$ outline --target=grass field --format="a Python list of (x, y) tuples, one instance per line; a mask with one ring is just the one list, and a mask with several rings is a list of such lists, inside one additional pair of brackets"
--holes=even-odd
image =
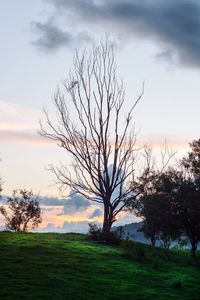
[(103, 300), (110, 299), (123, 299), (127, 300), (140, 299), (177, 299), (200, 300), (200, 257), (193, 261), (187, 252), (169, 251), (162, 249), (157, 249), (150, 246), (134, 243), (121, 247), (105, 245), (89, 241), (86, 236), (77, 234), (33, 233), (26, 234), (5, 232), (0, 232), (0, 299), (4, 300), (9, 299), (46, 299), (51, 300), (62, 299), (88, 299), (99, 299)]

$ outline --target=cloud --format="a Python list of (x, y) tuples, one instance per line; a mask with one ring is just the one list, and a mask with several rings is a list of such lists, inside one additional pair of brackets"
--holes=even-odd
[(52, 142), (38, 135), (36, 131), (39, 125), (38, 120), (41, 113), (40, 111), (29, 109), (18, 104), (11, 103), (4, 101), (0, 100), (0, 138), (1, 142), (3, 141), (15, 143), (34, 143), (32, 144), (41, 143), (50, 144)]
[[(178, 59), (183, 64), (191, 66), (200, 66), (200, 2), (193, 0), (170, 0), (166, 1), (144, 0), (97, 0), (44, 0), (55, 8), (54, 18), (61, 19), (65, 15), (67, 20), (76, 24), (75, 28), (84, 27), (92, 34), (96, 28), (104, 32), (113, 31), (119, 35), (121, 40), (126, 38), (127, 41), (137, 38), (154, 42), (161, 50), (162, 58), (166, 57), (171, 59), (172, 55)], [(39, 42), (45, 46), (51, 46), (55, 49), (60, 47), (72, 40), (62, 31), (59, 32), (59, 28), (47, 23), (42, 24), (38, 23), (37, 27), (45, 33), (44, 39)], [(58, 36), (54, 39), (55, 32)], [(68, 26), (69, 22), (65, 22)]]
[(0, 231), (2, 231), (6, 230), (6, 227), (4, 225), (0, 225)]
[(55, 24), (54, 23), (50, 18), (48, 21), (43, 23), (39, 22), (32, 22), (32, 26), (37, 35), (39, 35), (39, 36), (33, 43), (36, 47), (42, 50), (49, 52), (54, 52), (63, 47), (64, 46), (70, 47), (82, 42), (82, 41), (86, 41), (89, 39), (88, 35), (84, 32), (74, 34), (71, 32), (63, 30)]
[(66, 203), (66, 199), (62, 199), (51, 197), (53, 198), (45, 197), (40, 197), (39, 200), (40, 200), (40, 204), (44, 206), (64, 206)]
[(36, 144), (49, 144), (53, 142), (49, 141), (48, 141), (44, 138), (40, 136), (36, 133), (34, 133), (31, 131), (25, 130), (27, 131), (17, 130), (1, 130), (0, 128), (0, 140), (3, 141), (15, 143), (26, 143), (31, 144), (29, 143)]
[(59, 206), (63, 207), (63, 209), (61, 213), (59, 213), (59, 216), (66, 215), (72, 215), (78, 212), (82, 212), (88, 208), (92, 205), (92, 202), (80, 195), (74, 194), (71, 193), (67, 199), (49, 198), (40, 198), (40, 204), (43, 206), (50, 206), (54, 207)]
[(102, 216), (102, 210), (98, 208), (96, 208), (89, 217), (91, 219), (96, 218)]
[(0, 130), (30, 130), (35, 130), (37, 124), (38, 127), (38, 120), (41, 115), (41, 112), (36, 110), (30, 109), (29, 109), (18, 104), (11, 103), (4, 101), (0, 100)]
[(62, 212), (61, 215), (69, 215), (86, 210), (92, 203), (88, 200), (82, 196), (77, 194), (72, 195), (72, 193), (68, 199), (67, 199)]
[(55, 210), (55, 208), (53, 207), (47, 207), (43, 206), (42, 209), (43, 212), (50, 212)]
[(0, 199), (0, 206), (3, 205), (5, 205), (7, 202), (7, 197), (5, 196), (1, 196)]
[[(88, 222), (90, 221), (88, 220), (82, 220), (80, 221), (65, 221), (59, 226), (54, 223), (50, 222), (44, 227), (42, 227), (35, 229), (35, 231), (44, 232), (58, 232), (62, 233), (69, 232), (84, 233), (88, 233), (89, 227)], [(121, 213), (119, 220), (113, 225), (118, 226), (141, 221), (141, 219), (136, 217), (134, 214), (130, 213)]]
[(49, 223), (45, 226), (47, 227), (40, 228), (35, 230), (35, 231), (48, 232), (59, 232), (59, 227), (55, 226), (55, 224), (51, 223)]
[(87, 221), (83, 221), (71, 222), (65, 221), (62, 227), (61, 228), (62, 231), (67, 232), (83, 233), (87, 233), (88, 231), (88, 227), (89, 229), (88, 223)]
[(173, 51), (169, 49), (165, 49), (167, 50), (163, 50), (158, 53), (155, 55), (156, 59), (162, 61), (166, 61), (170, 63), (176, 62), (175, 61), (175, 59)]
[(45, 232), (56, 232), (65, 233), (69, 232), (78, 233), (87, 233), (88, 231), (88, 222), (86, 221), (81, 221), (73, 222), (75, 221), (69, 222), (70, 221), (65, 221), (62, 226), (56, 226), (56, 225), (52, 223), (48, 223), (46, 227), (37, 229), (36, 231)]

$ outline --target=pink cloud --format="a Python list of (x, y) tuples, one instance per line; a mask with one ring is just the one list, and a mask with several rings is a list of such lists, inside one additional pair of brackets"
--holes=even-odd
[(35, 144), (39, 144), (48, 145), (53, 144), (53, 142), (42, 137), (38, 134), (31, 131), (27, 131), (3, 130), (0, 129), (0, 140), (3, 141), (11, 143), (18, 143)]

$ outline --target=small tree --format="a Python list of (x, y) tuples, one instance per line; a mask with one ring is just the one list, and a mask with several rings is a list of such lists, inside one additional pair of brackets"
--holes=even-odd
[(64, 84), (64, 91), (58, 90), (55, 95), (54, 101), (57, 117), (57, 122), (52, 121), (47, 111), (45, 112), (47, 128), (41, 125), (40, 135), (56, 141), (58, 145), (71, 154), (73, 171), (67, 166), (62, 163), (57, 167), (51, 165), (50, 169), (56, 176), (61, 186), (70, 188), (72, 192), (82, 195), (88, 199), (103, 204), (104, 208), (103, 233), (105, 239), (109, 235), (111, 227), (117, 216), (126, 206), (133, 196), (131, 187), (125, 183), (133, 174), (135, 159), (135, 136), (133, 128), (131, 125), (133, 110), (142, 96), (142, 92), (139, 96), (130, 106), (125, 118), (121, 115), (125, 113), (127, 106), (125, 103), (125, 93), (122, 81), (117, 81), (115, 58), (113, 47), (110, 42), (106, 40), (106, 42), (94, 47), (90, 53), (84, 52), (81, 57), (76, 53), (74, 59), (74, 72), (69, 74), (69, 79)]
[(154, 215), (159, 216), (156, 213), (155, 197), (146, 197), (144, 196), (140, 198), (140, 202), (138, 202), (139, 206), (138, 204), (135, 208), (136, 217), (137, 216), (143, 219), (143, 221), (142, 225), (139, 229), (138, 231), (143, 232), (145, 237), (150, 240), (152, 245), (155, 246), (156, 240), (158, 239), (159, 235), (159, 221), (157, 217)]
[(194, 178), (185, 178), (183, 177), (178, 189), (176, 197), (176, 205), (178, 214), (181, 221), (181, 225), (183, 234), (188, 237), (191, 245), (191, 253), (193, 257), (195, 257), (198, 244), (200, 241), (200, 187), (197, 181), (194, 180)]
[(6, 221), (6, 228), (12, 230), (17, 231), (21, 231), (25, 232), (38, 226), (42, 221), (41, 214), (41, 210), (39, 205), (39, 201), (38, 199), (33, 197), (33, 193), (31, 191), (23, 190), (14, 190), (13, 195), (13, 196), (8, 198), (7, 202), (8, 206), (8, 210), (4, 207), (0, 207), (0, 213), (5, 217)]
[[(172, 169), (168, 169), (167, 171), (157, 174), (156, 173), (151, 178), (141, 193), (140, 197), (138, 199), (133, 205), (134, 210), (137, 216), (142, 217), (144, 221), (141, 229), (144, 233), (147, 238), (150, 238), (152, 245), (155, 245), (155, 241), (158, 239), (162, 241), (165, 248), (169, 248), (172, 241), (179, 237), (181, 233), (180, 224), (180, 219), (176, 210), (174, 201), (174, 197), (173, 192), (177, 189), (179, 172)], [(143, 180), (143, 176), (139, 181)]]
[(139, 196), (134, 203), (133, 201), (132, 208), (137, 212), (135, 213), (145, 219), (144, 225), (142, 229), (149, 238), (153, 237), (153, 243), (155, 234), (162, 240), (164, 245), (168, 246), (171, 240), (176, 239), (181, 236), (187, 236), (191, 245), (191, 252), (192, 256), (195, 256), (198, 244), (200, 241), (200, 163), (200, 140), (196, 140), (190, 144), (192, 151), (180, 161), (181, 170), (169, 169), (166, 172), (160, 173), (153, 171), (149, 171), (151, 168), (138, 179), (139, 183), (138, 192)]
[(188, 152), (188, 155), (181, 160), (181, 166), (185, 168), (183, 169), (186, 170), (189, 175), (195, 177), (196, 180), (200, 180), (200, 139), (198, 140), (194, 140), (193, 142), (189, 144), (192, 150), (193, 151)]
[(184, 177), (182, 179), (179, 191), (179, 198), (180, 210), (182, 219), (183, 229), (189, 240), (191, 244), (192, 248), (192, 256), (195, 256), (198, 244), (200, 241), (200, 138), (199, 140), (195, 140), (190, 144), (191, 150), (186, 157), (181, 160), (180, 165), (182, 168), (184, 173)]

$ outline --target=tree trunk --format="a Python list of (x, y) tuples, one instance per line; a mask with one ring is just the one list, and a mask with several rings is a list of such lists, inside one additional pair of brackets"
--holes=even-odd
[(192, 241), (191, 244), (192, 248), (191, 249), (191, 255), (192, 257), (196, 257), (197, 244), (196, 241)]
[(102, 231), (104, 239), (107, 240), (108, 240), (110, 234), (112, 223), (112, 213), (108, 206), (105, 205), (104, 208), (104, 214), (103, 227)]
[(150, 241), (151, 239), (151, 245), (154, 246), (155, 246), (155, 243), (156, 241), (154, 237), (151, 237)]

